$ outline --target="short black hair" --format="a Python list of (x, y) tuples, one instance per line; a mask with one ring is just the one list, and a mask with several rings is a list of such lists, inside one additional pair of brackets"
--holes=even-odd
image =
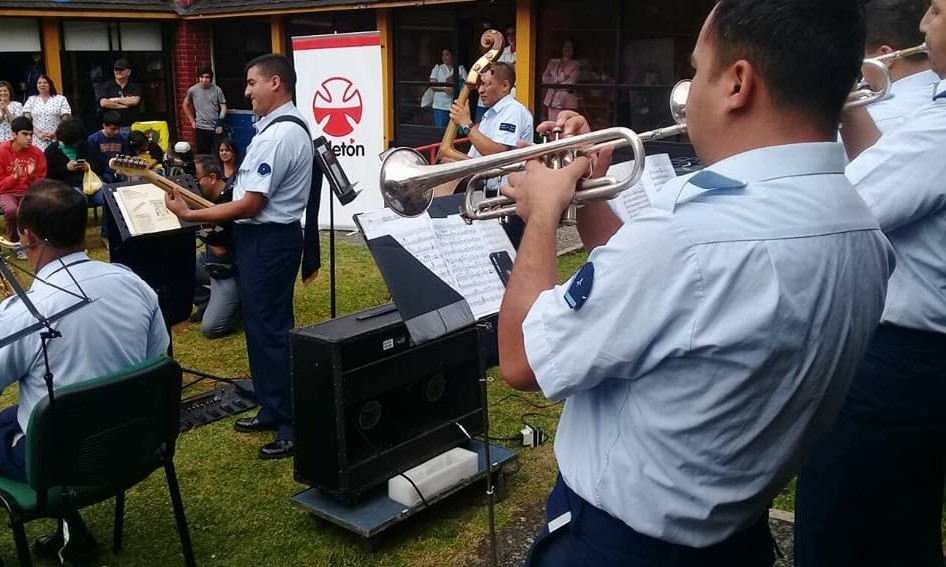
[(86, 226), (88, 216), (86, 199), (84, 195), (61, 181), (49, 179), (44, 179), (32, 183), (25, 193), (19, 207), (17, 223), (20, 228), (28, 228), (39, 238), (44, 240), (53, 248), (70, 248), (78, 246), (84, 242)]
[(30, 118), (25, 116), (19, 116), (14, 118), (10, 123), (11, 130), (13, 134), (23, 131), (33, 131), (33, 124)]
[(504, 62), (493, 62), (489, 69), (498, 80), (503, 81), (509, 81), (510, 87), (514, 87), (516, 84), (516, 73), (513, 66)]
[[(929, 0), (867, 0), (865, 5), (866, 23), (866, 37), (865, 46), (872, 51), (883, 45), (888, 45), (896, 49), (902, 49), (915, 46), (923, 42), (925, 38), (923, 33), (919, 29), (919, 24), (930, 4)], [(918, 54), (917, 59), (925, 58), (926, 54)]]
[(117, 112), (113, 110), (110, 110), (103, 113), (102, 117), (102, 121), (103, 125), (114, 126), (121, 126), (121, 115)]
[(218, 158), (214, 156), (206, 154), (199, 154), (194, 157), (195, 167), (200, 167), (205, 175), (216, 175), (217, 179), (222, 179), (223, 176), (222, 171)]
[(793, 108), (827, 124), (837, 124), (845, 100), (860, 72), (864, 53), (865, 31), (863, 0), (719, 0), (713, 13), (709, 31), (716, 44), (718, 57), (715, 68), (719, 71), (741, 59), (748, 60), (760, 74), (775, 104), (783, 108)]
[(197, 73), (198, 78), (204, 75), (209, 75), (212, 81), (214, 75), (213, 71), (210, 65), (203, 65), (198, 68)]
[(129, 146), (132, 150), (141, 151), (147, 151), (151, 145), (146, 133), (136, 130), (129, 132)]
[(67, 146), (72, 146), (85, 139), (85, 133), (84, 128), (80, 120), (70, 118), (60, 122), (55, 131), (56, 139), (63, 144)]
[(244, 73), (248, 72), (252, 67), (257, 67), (262, 75), (267, 78), (275, 76), (279, 76), (283, 85), (291, 95), (294, 91), (297, 79), (296, 74), (289, 59), (285, 55), (271, 53), (256, 57), (248, 63), (245, 68)]

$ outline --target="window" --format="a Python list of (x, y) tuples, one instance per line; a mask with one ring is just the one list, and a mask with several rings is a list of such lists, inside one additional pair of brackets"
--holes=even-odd
[(215, 71), (215, 82), (223, 90), (230, 109), (251, 110), (251, 105), (244, 95), (246, 78), (244, 70), (245, 64), (254, 58), (272, 51), (270, 23), (266, 21), (244, 20), (228, 20), (221, 22), (215, 22), (212, 27), (213, 41), (213, 56)]
[[(467, 71), (480, 55), (480, 38), (486, 29), (495, 29), (501, 32), (515, 22), (515, 4), (510, 0), (500, 0), (489, 3), (476, 2), (474, 6), (459, 4), (441, 7), (406, 8), (395, 12), (395, 49), (394, 58), (396, 145), (413, 147), (438, 142), (443, 138), (444, 128), (436, 126), (433, 106), (445, 106), (440, 100), (428, 105), (422, 105), (426, 90), (431, 86), (430, 77), (435, 67), (443, 62), (443, 52), (447, 50), (453, 61), (454, 77), (449, 77), (441, 86), (454, 86), (453, 98), (459, 94), (461, 68)], [(470, 99), (471, 108), (475, 111), (476, 98), (475, 93)]]
[(160, 120), (174, 122), (168, 112), (172, 93), (170, 86), (170, 53), (164, 53), (163, 46), (172, 43), (165, 37), (169, 32), (165, 25), (155, 22), (106, 22), (78, 20), (62, 22), (63, 51), (62, 56), (63, 85), (57, 85), (70, 102), (74, 116), (81, 119), (88, 132), (102, 127), (98, 103), (102, 86), (113, 80), (113, 64), (117, 58), (127, 59), (132, 70), (130, 81), (139, 84), (143, 90), (139, 121)]
[[(669, 109), (669, 93), (676, 82), (691, 75), (689, 59), (705, 15), (713, 8), (714, 0), (646, 0), (630, 3), (613, 0), (582, 1), (574, 0), (550, 0), (538, 6), (537, 25), (536, 76), (539, 80), (536, 93), (536, 115), (545, 118), (556, 104), (567, 109), (571, 105), (587, 117), (594, 130), (619, 125), (642, 131), (673, 124)], [(571, 42), (575, 64), (580, 68), (577, 80), (567, 88), (556, 87), (560, 73), (546, 72), (557, 60), (561, 61), (565, 42)], [(596, 18), (586, 17), (591, 12), (598, 14)]]

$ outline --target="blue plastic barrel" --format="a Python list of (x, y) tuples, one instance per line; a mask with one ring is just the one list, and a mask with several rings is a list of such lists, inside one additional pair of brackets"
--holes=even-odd
[(251, 110), (232, 110), (227, 113), (227, 118), (231, 128), (232, 134), (232, 138), (238, 149), (241, 155), (245, 155), (247, 147), (255, 134), (255, 129), (253, 125), (256, 121), (256, 117)]

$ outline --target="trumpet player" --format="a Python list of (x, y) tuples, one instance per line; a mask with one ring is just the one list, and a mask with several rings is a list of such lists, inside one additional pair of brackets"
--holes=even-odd
[[(938, 75), (931, 70), (929, 60), (924, 52), (907, 57), (894, 59), (887, 63), (891, 81), (890, 91), (885, 98), (866, 107), (880, 132), (885, 132), (902, 123), (906, 116), (928, 102), (933, 88), (939, 81)], [(865, 57), (888, 57), (893, 53), (922, 43), (924, 38), (917, 25), (929, 5), (929, 0), (870, 0), (866, 5), (867, 35), (865, 49)]]
[[(527, 226), (498, 317), (502, 377), (515, 388), (542, 391), (550, 400), (566, 400), (554, 447), (561, 474), (547, 502), (547, 525), (533, 545), (527, 565), (757, 567), (773, 565), (774, 553), (767, 521), (767, 505), (790, 478), (813, 439), (833, 418), (880, 314), (892, 261), (889, 245), (877, 223), (843, 174), (845, 156), (835, 134), (842, 107), (863, 58), (864, 22), (860, 0), (721, 0), (706, 18), (691, 58), (695, 70), (687, 110), (690, 137), (706, 170), (670, 181), (662, 188), (649, 211), (622, 225), (601, 200), (579, 209), (579, 230), (590, 253), (587, 261), (566, 284), (556, 286), (555, 231), (561, 215), (590, 166), (584, 157), (557, 171), (531, 161), (522, 174), (511, 175), (504, 193), (514, 200)], [(586, 120), (571, 112), (558, 117), (568, 135), (588, 130)]]
[(941, 521), (946, 470), (946, 319), (946, 258), (941, 239), (946, 230), (946, 198), (943, 181), (946, 171), (942, 150), (946, 142), (946, 35), (946, 0), (931, 0), (918, 28), (925, 36), (931, 67), (941, 80), (927, 92), (926, 101), (899, 125), (881, 133), (864, 108), (845, 110), (842, 131), (846, 146), (855, 150), (845, 172), (889, 238), (896, 256), (896, 268), (891, 277), (883, 313), (864, 359), (860, 363), (840, 413), (830, 431), (818, 441), (800, 474), (796, 503), (796, 564), (800, 567), (822, 566), (913, 567), (942, 567)]
[[(125, 368), (164, 353), (170, 343), (155, 291), (126, 267), (90, 260), (84, 251), (87, 208), (85, 196), (60, 181), (42, 180), (31, 184), (20, 203), (18, 228), (21, 244), (36, 275), (29, 292), (30, 299), (41, 313), (51, 316), (73, 306), (82, 292), (94, 301), (56, 320), (51, 324), (62, 336), (48, 342), (48, 361), (54, 388), (76, 383)], [(0, 475), (26, 483), (26, 439), (31, 411), (48, 392), (44, 379), (46, 370), (39, 331), (24, 337), (0, 350), (0, 387), (5, 388), (14, 382), (19, 384), (19, 403), (0, 410)], [(76, 511), (65, 517), (69, 530), (69, 541), (65, 544), (61, 523), (58, 532), (37, 538), (35, 548), (38, 554), (58, 561), (58, 554), (70, 561), (85, 563), (92, 561), (96, 554), (95, 540)], [(11, 297), (0, 304), (0, 331), (7, 337), (36, 322), (20, 297)]]

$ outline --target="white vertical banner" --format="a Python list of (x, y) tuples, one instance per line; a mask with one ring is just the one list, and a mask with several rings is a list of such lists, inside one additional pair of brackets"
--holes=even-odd
[(343, 207), (332, 194), (327, 178), (323, 180), (319, 224), (321, 229), (329, 227), (329, 198), (334, 200), (336, 228), (355, 229), (353, 214), (384, 207), (379, 188), (380, 161), (378, 157), (383, 150), (383, 94), (380, 32), (355, 33), (292, 37), (294, 65), (297, 74), (296, 97), (297, 107), (309, 124), (314, 137), (324, 135), (331, 145), (334, 153), (350, 180), (360, 192), (357, 198)]

